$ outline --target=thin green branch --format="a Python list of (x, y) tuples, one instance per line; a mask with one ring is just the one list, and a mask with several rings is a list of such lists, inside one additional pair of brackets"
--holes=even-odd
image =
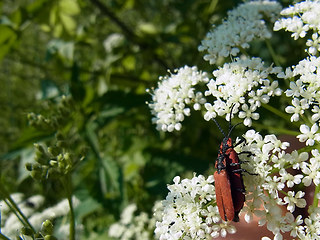
[(117, 25), (118, 25), (126, 36), (132, 38), (136, 38), (135, 33), (131, 31), (131, 29), (115, 15), (106, 5), (98, 0), (91, 0), (91, 2), (99, 8), (101, 12), (102, 12), (107, 16)]
[(25, 223), (23, 219), (18, 213), (15, 207), (13, 207), (7, 199), (4, 199), (4, 201), (10, 209), (15, 215), (22, 224), (25, 225)]
[(287, 121), (289, 120), (289, 116), (281, 111), (271, 106), (272, 105), (262, 103), (262, 107), (266, 109), (271, 112)]
[(70, 233), (69, 238), (71, 240), (75, 240), (75, 221), (74, 210), (72, 200), (72, 181), (71, 174), (67, 174), (67, 176), (63, 179), (66, 192), (69, 205), (70, 211), (70, 222), (69, 229)]
[(4, 185), (0, 184), (0, 191), (1, 195), (3, 195), (5, 199), (5, 201), (9, 207), (10, 207), (13, 212), (21, 222), (24, 225), (30, 228), (34, 234), (36, 233), (35, 229), (33, 227), (30, 223), (27, 218), (23, 213), (15, 202), (11, 197), (10, 195), (3, 186)]
[(316, 208), (318, 207), (318, 203), (319, 201), (317, 197), (317, 195), (320, 191), (320, 185), (317, 185), (315, 188), (314, 196), (313, 203), (313, 207)]
[(69, 227), (70, 235), (69, 239), (71, 240), (75, 240), (75, 221), (74, 212), (72, 200), (72, 196), (69, 196), (68, 199), (68, 201), (70, 209), (70, 225)]
[(269, 126), (266, 125), (253, 122), (253, 124), (252, 124), (255, 128), (259, 128), (269, 130), (269, 131), (271, 130), (280, 134), (284, 134), (289, 135), (296, 136), (301, 133), (300, 132), (286, 129), (282, 128), (280, 128)]
[(265, 39), (266, 45), (268, 49), (275, 64), (277, 66), (281, 67), (281, 65), (279, 61), (278, 60), (277, 54), (275, 52), (271, 44), (269, 39)]
[(151, 45), (140, 38), (122, 21), (103, 3), (99, 0), (91, 0), (92, 3), (99, 8), (101, 12), (114, 22), (122, 31), (127, 38), (127, 40), (131, 41), (132, 43), (136, 44), (143, 50), (150, 50), (151, 54), (152, 54), (155, 61), (156, 61), (166, 69), (166, 70), (169, 69), (168, 65), (164, 60), (160, 58), (156, 52), (154, 50), (154, 46)]
[(246, 50), (242, 47), (240, 46), (236, 46), (239, 48), (240, 52), (246, 56), (250, 56)]
[(0, 232), (0, 239), (3, 240), (11, 240), (9, 238), (4, 235)]
[(289, 115), (271, 106), (272, 105), (262, 103), (262, 107), (278, 116), (285, 120), (287, 121), (285, 122), (289, 122), (297, 127), (301, 126), (300, 125), (299, 123), (295, 122), (291, 122), (290, 119)]

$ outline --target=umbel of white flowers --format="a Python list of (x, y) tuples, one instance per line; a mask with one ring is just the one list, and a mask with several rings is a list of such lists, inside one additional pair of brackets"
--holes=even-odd
[[(243, 174), (246, 191), (246, 204), (242, 211), (245, 221), (250, 222), (254, 215), (258, 217), (260, 226), (266, 224), (269, 231), (273, 232), (275, 239), (281, 239), (283, 232), (290, 232), (291, 237), (298, 237), (302, 239), (318, 239), (313, 236), (318, 236), (320, 217), (320, 212), (318, 208), (309, 207), (310, 216), (303, 220), (301, 215), (296, 217), (292, 214), (297, 207), (302, 208), (306, 207), (305, 193), (301, 191), (295, 192), (290, 190), (284, 197), (279, 194), (286, 186), (291, 188), (301, 183), (308, 187), (312, 182), (317, 185), (320, 183), (320, 155), (318, 150), (312, 150), (312, 157), (309, 162), (307, 152), (298, 153), (296, 150), (291, 153), (285, 152), (290, 143), (280, 141), (275, 135), (268, 135), (264, 137), (253, 130), (248, 130), (244, 136), (247, 144), (239, 146), (234, 150), (238, 151), (252, 151), (252, 156), (239, 155), (242, 161), (251, 162), (243, 165), (244, 169), (258, 175)], [(215, 194), (214, 179), (212, 175), (207, 178), (201, 175), (195, 176), (191, 179), (180, 179), (179, 175), (173, 179), (174, 184), (168, 186), (169, 192), (166, 199), (162, 201), (163, 208), (161, 212), (162, 218), (156, 222), (155, 233), (158, 239), (163, 240), (190, 239), (211, 239), (218, 236), (225, 237), (227, 233), (231, 234), (236, 232), (235, 227), (229, 223), (221, 220), (215, 201)], [(284, 166), (295, 169), (300, 169), (303, 174), (292, 175), (286, 171)], [(282, 214), (281, 206), (286, 206), (288, 211), (284, 217)], [(274, 176), (274, 169), (281, 169), (278, 176)]]
[[(204, 119), (208, 121), (217, 116), (227, 115), (230, 111), (233, 103), (237, 103), (233, 109), (233, 114), (238, 114), (239, 117), (244, 119), (244, 125), (251, 126), (253, 120), (259, 120), (259, 114), (255, 111), (264, 103), (268, 103), (271, 97), (281, 95), (282, 91), (278, 86), (278, 82), (269, 80), (270, 76), (281, 73), (281, 68), (277, 67), (265, 67), (263, 61), (259, 58), (252, 58), (250, 59), (236, 59), (231, 63), (227, 63), (220, 69), (213, 71), (214, 78), (209, 80), (206, 73), (199, 72), (195, 66), (191, 68), (186, 66), (175, 71), (177, 73), (160, 79), (158, 86), (154, 91), (152, 97), (152, 102), (148, 104), (154, 116), (153, 121), (157, 126), (158, 130), (166, 131), (181, 130), (181, 124), (185, 116), (190, 116), (190, 104), (196, 110), (200, 110), (203, 106), (205, 109)], [(196, 84), (206, 84), (207, 89), (204, 94), (207, 97), (213, 98), (212, 102), (205, 99), (202, 92), (196, 89)]]
[[(184, 117), (190, 115), (191, 105), (196, 104), (194, 109), (203, 111), (204, 120), (209, 120), (218, 116), (227, 116), (234, 103), (233, 114), (243, 119), (244, 125), (251, 126), (253, 121), (259, 120), (258, 108), (269, 103), (271, 97), (282, 96), (283, 104), (288, 103), (284, 111), (292, 115), (290, 120), (299, 127), (301, 134), (296, 135), (300, 142), (305, 142), (309, 150), (300, 152), (294, 151), (290, 153), (285, 152), (289, 144), (278, 140), (275, 135), (263, 136), (251, 129), (244, 135), (248, 145), (236, 147), (236, 152), (249, 151), (254, 154), (248, 159), (242, 154), (242, 160), (248, 160), (251, 164), (244, 164), (244, 169), (259, 174), (256, 176), (244, 175), (244, 182), (247, 190), (246, 205), (242, 211), (245, 215), (245, 220), (250, 221), (255, 214), (259, 219), (259, 225), (265, 225), (274, 235), (274, 239), (281, 240), (283, 232), (289, 232), (293, 238), (306, 239), (320, 239), (320, 208), (312, 205), (308, 207), (308, 217), (296, 216), (292, 214), (296, 207), (305, 208), (304, 191), (284, 191), (284, 187), (291, 188), (298, 184), (307, 186), (320, 184), (320, 153), (316, 147), (320, 140), (319, 124), (320, 116), (320, 85), (319, 76), (320, 58), (318, 57), (320, 49), (320, 1), (304, 1), (282, 10), (280, 4), (275, 1), (254, 1), (244, 3), (230, 12), (221, 25), (213, 28), (199, 46), (199, 50), (205, 52), (204, 59), (217, 66), (221, 58), (227, 63), (214, 69), (212, 77), (194, 67), (186, 67), (175, 70), (173, 74), (160, 79), (158, 86), (153, 93), (152, 101), (149, 105), (154, 116), (153, 120), (158, 130), (167, 131), (180, 130)], [(163, 202), (162, 220), (157, 222), (155, 233), (159, 239), (210, 239), (219, 235), (223, 236), (236, 231), (227, 223), (218, 221), (219, 216), (214, 202), (215, 200), (206, 189), (214, 191), (213, 179), (195, 175), (193, 179), (181, 179), (177, 176), (168, 188), (170, 192)], [(272, 37), (272, 29), (268, 29), (265, 19), (274, 24), (273, 30), (278, 31), (282, 29), (291, 32), (294, 39), (312, 37), (306, 40), (306, 52), (310, 55), (284, 71), (277, 67), (265, 65), (261, 58), (243, 57), (240, 52), (249, 47), (252, 40), (264, 40)], [(278, 86), (278, 81), (272, 79), (289, 80), (289, 88), (282, 90)], [(198, 79), (195, 84), (183, 85), (191, 75)], [(288, 172), (288, 168), (299, 169), (301, 173), (293, 175)], [(318, 202), (320, 198), (319, 190), (315, 189), (314, 202)], [(288, 211), (283, 217), (280, 206), (286, 206)], [(228, 56), (234, 57), (231, 63), (225, 61)], [(185, 69), (189, 69), (193, 74), (184, 75)], [(189, 96), (201, 96), (196, 100)], [(181, 92), (191, 94), (176, 95)], [(164, 104), (168, 99), (171, 104)], [(280, 197), (279, 191), (285, 195)], [(204, 86), (206, 91), (200, 91)], [(262, 209), (256, 210), (259, 205)]]

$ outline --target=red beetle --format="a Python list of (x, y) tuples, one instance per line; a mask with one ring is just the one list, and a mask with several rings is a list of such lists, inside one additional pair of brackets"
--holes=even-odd
[[(234, 147), (238, 145), (244, 141), (241, 141), (233, 145), (232, 139), (229, 137), (232, 131), (237, 125), (231, 126), (231, 117), (233, 105), (230, 112), (229, 129), (228, 135), (226, 135), (218, 123), (214, 118), (214, 120), (220, 130), (223, 134), (224, 138), (220, 146), (218, 157), (216, 161), (215, 166), (217, 170), (214, 174), (216, 191), (216, 200), (220, 215), (223, 220), (228, 221), (232, 221), (238, 222), (239, 220), (238, 214), (243, 207), (245, 200), (245, 188), (243, 183), (242, 174), (243, 170), (240, 165), (242, 163), (239, 159), (238, 154), (234, 149)], [(239, 153), (239, 154), (246, 153), (249, 155), (252, 153), (246, 152)]]
[[(225, 170), (228, 175), (229, 179), (233, 205), (234, 211), (234, 216), (232, 219), (228, 218), (226, 220), (232, 220), (238, 223), (239, 219), (238, 214), (243, 207), (245, 200), (245, 188), (243, 183), (242, 174), (242, 170), (240, 165), (240, 161), (237, 153), (234, 149), (232, 143), (232, 139), (228, 138), (225, 146), (223, 141), (220, 146), (220, 150), (217, 162), (221, 162), (220, 158), (224, 160), (222, 162), (225, 166)], [(215, 164), (218, 165), (220, 164)], [(219, 209), (219, 204), (218, 207)]]

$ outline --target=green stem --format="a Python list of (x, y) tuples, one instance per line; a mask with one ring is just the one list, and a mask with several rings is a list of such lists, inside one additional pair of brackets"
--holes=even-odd
[(4, 199), (4, 201), (10, 209), (16, 216), (20, 222), (24, 225), (25, 225), (25, 223), (22, 217), (18, 214), (17, 210), (13, 207), (7, 199)]
[(288, 122), (289, 122), (297, 127), (300, 127), (300, 124), (296, 122), (291, 122), (288, 114), (285, 113), (271, 106), (272, 105), (262, 103), (262, 107), (273, 113), (278, 116), (282, 118)]
[(250, 56), (249, 55), (245, 49), (240, 46), (237, 46), (242, 54), (246, 56)]
[(283, 190), (279, 190), (279, 192), (280, 192), (286, 196), (288, 196), (288, 193)]
[(315, 146), (306, 146), (297, 150), (299, 154), (303, 152), (309, 152), (307, 153), (312, 152), (310, 151), (317, 148), (315, 148), (317, 145)]
[(287, 121), (289, 121), (289, 116), (281, 111), (271, 106), (272, 105), (262, 103), (262, 105), (261, 106), (266, 109), (278, 116), (286, 120)]
[(288, 135), (297, 136), (297, 135), (301, 133), (300, 132), (291, 130), (283, 129), (285, 128), (280, 128), (269, 126), (267, 126), (263, 124), (255, 123), (253, 121), (252, 125), (256, 128), (266, 129), (270, 131), (271, 130), (273, 130), (275, 132)]
[(308, 118), (303, 115), (300, 116), (303, 121), (305, 124), (310, 123), (311, 124), (312, 123)]
[(11, 240), (9, 238), (4, 235), (0, 232), (0, 239), (5, 240)]
[(316, 208), (318, 207), (318, 201), (319, 201), (317, 197), (318, 192), (319, 194), (320, 189), (320, 185), (318, 185), (315, 187), (314, 198), (313, 203), (313, 207)]
[(30, 223), (27, 218), (23, 213), (18, 206), (11, 197), (10, 195), (3, 186), (3, 184), (0, 184), (0, 194), (4, 196), (5, 200), (6, 203), (13, 212), (17, 217), (23, 225), (28, 226), (32, 231), (35, 235), (36, 232), (32, 225)]
[(70, 232), (69, 239), (71, 240), (75, 240), (75, 221), (74, 210), (72, 200), (72, 181), (71, 174), (66, 174), (68, 175), (64, 178), (67, 196), (68, 201), (70, 210), (70, 226), (69, 230)]
[(270, 40), (266, 39), (265, 38), (266, 45), (268, 49), (275, 64), (277, 66), (281, 67), (280, 62), (279, 63), (278, 58), (270, 42)]

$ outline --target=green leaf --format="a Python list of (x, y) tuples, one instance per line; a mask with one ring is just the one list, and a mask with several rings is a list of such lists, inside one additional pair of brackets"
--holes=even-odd
[(14, 44), (17, 39), (17, 36), (15, 32), (10, 28), (6, 26), (2, 25), (0, 27), (0, 60), (2, 60), (5, 55), (9, 52), (11, 48)]
[(85, 200), (80, 202), (80, 204), (76, 207), (75, 212), (77, 218), (80, 219), (81, 219), (87, 216), (87, 215), (100, 209), (102, 209), (101, 203), (100, 205), (95, 199), (94, 199), (88, 195), (87, 195)]
[(75, 0), (60, 0), (59, 3), (59, 10), (67, 15), (75, 15), (80, 13), (80, 9), (77, 1)]
[(5, 44), (3, 45), (10, 43), (11, 39), (15, 36), (16, 36), (15, 32), (10, 28), (6, 26), (2, 25), (0, 27), (0, 33), (1, 31), (0, 38), (0, 44)]
[(72, 18), (73, 17), (62, 12), (59, 13), (60, 20), (67, 33), (71, 35), (74, 33), (76, 27), (76, 23), (74, 19)]
[(10, 44), (6, 44), (4, 45), (0, 45), (0, 61), (3, 59), (6, 54), (10, 51), (11, 46)]
[(136, 66), (136, 59), (135, 57), (131, 55), (132, 56), (126, 56), (128, 57), (124, 58), (123, 62), (123, 66), (128, 70), (134, 70)]
[(31, 12), (31, 14), (36, 12), (40, 10), (45, 6), (46, 6), (47, 2), (50, 2), (50, 0), (38, 0), (34, 1), (26, 7), (26, 9), (30, 14)]
[(104, 194), (107, 194), (107, 197), (114, 197), (120, 194), (120, 184), (119, 180), (120, 178), (120, 174), (119, 169), (115, 162), (111, 157), (107, 156), (106, 156), (101, 159), (103, 169), (99, 172), (101, 173), (100, 178), (100, 183), (106, 188), (101, 190), (105, 191), (104, 192)]
[(15, 25), (15, 26), (19, 26), (21, 23), (22, 19), (22, 15), (20, 9), (17, 10), (11, 14), (10, 18), (11, 20)]
[(103, 193), (110, 197), (114, 197), (114, 195), (118, 195), (119, 193), (120, 185), (118, 181), (120, 176), (119, 169), (113, 160), (108, 156), (101, 156), (100, 150), (99, 147), (99, 142), (96, 134), (95, 131), (98, 126), (97, 124), (93, 122), (89, 122), (86, 127), (86, 134), (88, 138), (91, 147), (94, 153), (97, 158), (100, 165), (99, 168), (99, 176), (101, 189)]
[(53, 28), (53, 35), (58, 38), (59, 37), (62, 35), (63, 31), (63, 25), (60, 23), (58, 23), (54, 25)]
[(153, 35), (157, 33), (158, 33), (158, 29), (156, 27), (153, 23), (142, 23), (138, 25), (138, 30), (145, 34)]
[(42, 131), (29, 127), (31, 128), (26, 128), (21, 134), (19, 139), (12, 145), (12, 147), (11, 151), (18, 150), (21, 148), (32, 145), (34, 143), (39, 141), (43, 141), (49, 139), (53, 137), (53, 132)]
[(56, 23), (57, 21), (58, 9), (59, 8), (55, 5), (54, 4), (50, 10), (49, 15), (49, 24), (50, 26), (54, 26)]

